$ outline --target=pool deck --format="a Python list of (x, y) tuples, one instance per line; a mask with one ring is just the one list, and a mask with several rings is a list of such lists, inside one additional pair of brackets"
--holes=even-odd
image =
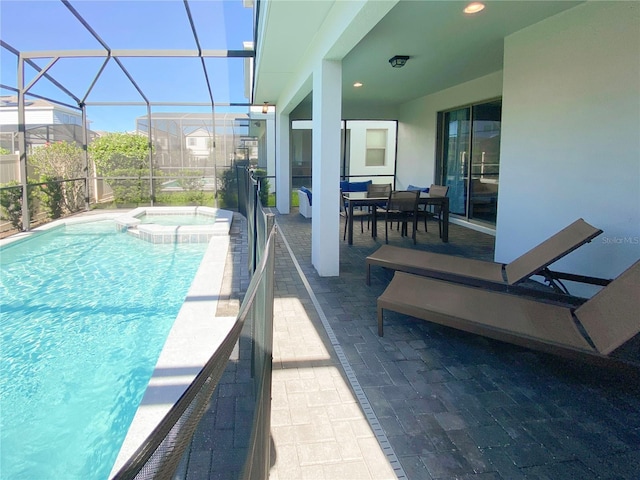
[[(280, 234), (276, 246), (276, 275), (271, 426), (271, 480), (326, 479), (478, 479), (640, 479), (640, 386), (637, 379), (440, 326), (389, 312), (383, 338), (377, 336), (376, 300), (391, 279), (389, 272), (374, 268), (371, 287), (365, 284), (365, 257), (385, 242), (356, 232), (353, 246), (340, 242), (340, 276), (320, 278), (311, 264), (311, 222), (292, 210), (291, 215), (276, 215)], [(247, 425), (241, 402), (247, 359), (241, 343), (222, 381), (221, 392), (201, 421), (178, 478), (195, 479), (235, 479), (242, 452), (234, 448), (233, 439)], [(439, 242), (436, 223), (431, 223), (429, 233), (419, 232), (417, 247), (393, 232), (389, 244), (492, 261), (494, 237), (451, 224), (450, 244)], [(222, 291), (230, 300), (219, 304), (219, 314), (233, 315), (249, 279), (238, 275), (247, 261), (241, 217), (235, 216)]]

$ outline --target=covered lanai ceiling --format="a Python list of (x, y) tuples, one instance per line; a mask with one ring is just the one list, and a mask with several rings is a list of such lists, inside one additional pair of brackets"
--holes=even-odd
[[(473, 16), (462, 13), (468, 2), (454, 1), (415, 1), (401, 0), (369, 31), (358, 32), (359, 25), (348, 25), (352, 35), (361, 35), (359, 42), (343, 57), (343, 104), (396, 105), (502, 69), (504, 37), (583, 2), (575, 1), (487, 1), (485, 10)], [(258, 73), (255, 88), (255, 103), (274, 102), (279, 99), (290, 78), (316, 44), (322, 40), (319, 36), (327, 19), (332, 19), (332, 10), (341, 2), (335, 1), (274, 1), (266, 8), (264, 30), (258, 39), (257, 52)], [(411, 57), (404, 68), (392, 68), (387, 60), (395, 55), (407, 55)], [(362, 82), (363, 87), (353, 88), (354, 82)]]

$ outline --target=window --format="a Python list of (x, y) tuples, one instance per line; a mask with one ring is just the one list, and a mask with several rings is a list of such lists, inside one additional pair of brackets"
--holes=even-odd
[(191, 137), (190, 136), (187, 140), (187, 145), (191, 147), (193, 147), (197, 146), (197, 138)]
[(387, 137), (387, 130), (383, 129), (366, 129), (366, 151), (365, 166), (370, 167), (385, 166)]

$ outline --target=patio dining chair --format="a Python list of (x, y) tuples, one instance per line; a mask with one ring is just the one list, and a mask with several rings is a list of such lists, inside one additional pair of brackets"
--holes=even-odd
[[(418, 219), (423, 216), (425, 220), (425, 232), (427, 232), (427, 226), (426, 224), (428, 211), (428, 206), (419, 202), (418, 207)], [(417, 186), (409, 184), (406, 189), (410, 191), (418, 190), (419, 192), (429, 193), (429, 187), (425, 187)]]
[[(346, 240), (346, 236), (349, 219), (349, 211), (347, 207), (346, 202), (343, 191), (340, 189), (340, 215), (344, 217), (345, 221), (344, 231), (343, 236), (343, 241)], [(361, 233), (364, 233), (363, 222), (365, 218), (369, 219), (371, 215), (368, 210), (359, 210), (353, 209), (353, 219), (359, 218), (361, 225)]]
[[(440, 239), (442, 236), (442, 209), (441, 205), (424, 205), (425, 208), (418, 211), (418, 215), (423, 217), (424, 219), (425, 232), (427, 232), (427, 220), (432, 217), (438, 221), (439, 233)], [(432, 184), (429, 189), (429, 194), (432, 196), (439, 196), (444, 197), (448, 195), (449, 186), (445, 186)], [(428, 207), (432, 207), (431, 211)]]
[(414, 245), (416, 242), (417, 216), (417, 211), (419, 195), (420, 191), (401, 191), (395, 190), (390, 192), (384, 211), (385, 231), (385, 243), (388, 243), (388, 229), (389, 223), (399, 222), (402, 236), (408, 235), (408, 224), (410, 220), (413, 225), (412, 237)]
[[(392, 187), (391, 183), (383, 184), (372, 184), (367, 185), (367, 197), (381, 197), (388, 198), (390, 193), (391, 193)], [(386, 206), (386, 200), (376, 204), (369, 207), (369, 211), (371, 214), (371, 218), (372, 220), (376, 218), (376, 213), (384, 214)], [(369, 221), (368, 226), (369, 228)]]

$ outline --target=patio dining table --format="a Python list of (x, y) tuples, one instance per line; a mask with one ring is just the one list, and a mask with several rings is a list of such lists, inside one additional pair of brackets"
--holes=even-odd
[[(389, 197), (371, 197), (367, 196), (367, 192), (344, 192), (344, 198), (347, 203), (348, 213), (348, 244), (353, 245), (353, 213), (354, 207), (371, 206), (375, 206), (387, 201)], [(449, 198), (445, 196), (430, 195), (429, 193), (421, 192), (419, 199), (419, 204), (424, 205), (440, 205), (442, 210), (442, 242), (448, 242), (449, 222)], [(374, 218), (372, 224), (372, 234), (375, 238), (377, 234), (376, 208), (374, 211)]]

